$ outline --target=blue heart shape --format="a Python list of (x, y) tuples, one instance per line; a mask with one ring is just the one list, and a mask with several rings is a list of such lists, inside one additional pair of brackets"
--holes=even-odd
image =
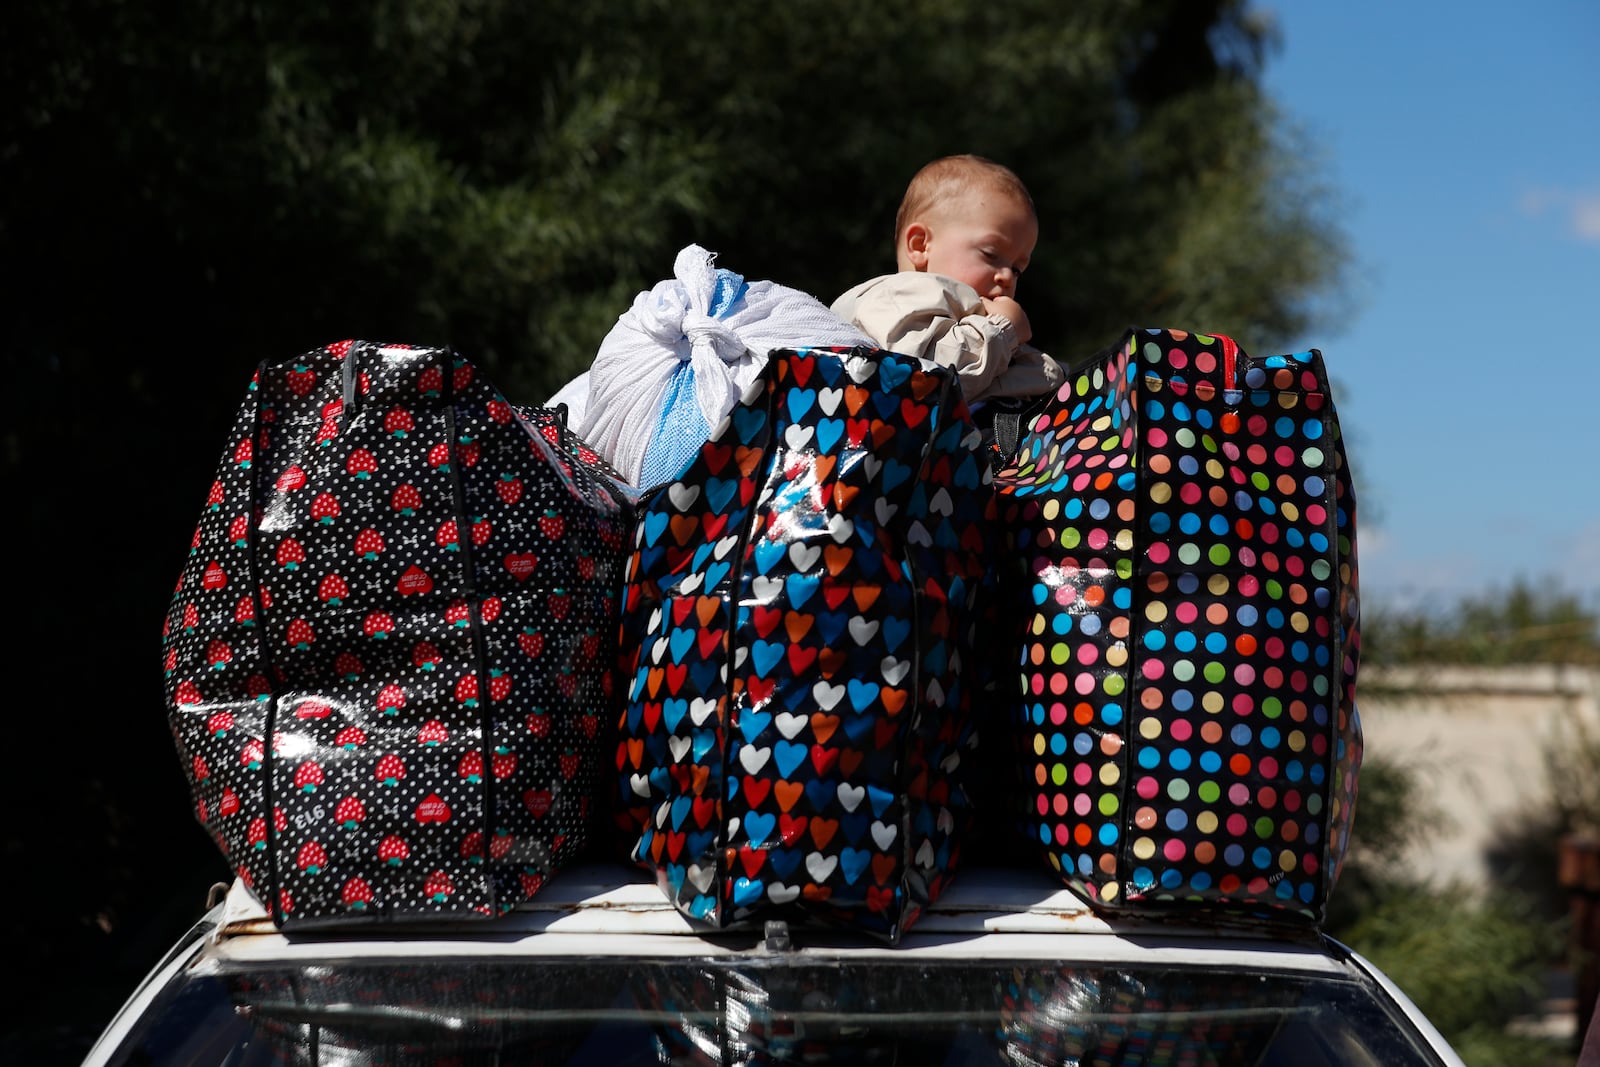
[(810, 576), (802, 574), (791, 574), (785, 578), (785, 591), (792, 607), (796, 609), (802, 608), (807, 601), (815, 594), (819, 586), (819, 582), (816, 576)]
[(973, 453), (967, 453), (955, 470), (954, 479), (956, 486), (967, 489), (976, 489), (981, 483), (982, 473)]
[(913, 472), (910, 466), (893, 459), (885, 460), (881, 473), (881, 484), (884, 491), (888, 492), (911, 477)]
[(947, 665), (947, 644), (940, 639), (924, 651), (922, 662), (922, 669), (925, 674), (936, 676), (944, 675)]
[(655, 544), (666, 529), (670, 521), (670, 516), (664, 512), (647, 512), (644, 518), (644, 527), (647, 543)]
[(873, 731), (876, 723), (876, 717), (868, 715), (857, 715), (844, 718), (843, 725), (846, 735), (852, 743), (859, 747)]
[(665, 545), (657, 545), (640, 549), (638, 559), (638, 572), (642, 575), (647, 575), (655, 572), (665, 554)]
[[(693, 898), (689, 905), (689, 915), (706, 922), (715, 913), (716, 905), (713, 897), (705, 895), (700, 895)], [(681, 883), (675, 889), (681, 889)]]
[(845, 431), (845, 420), (834, 418), (824, 418), (818, 422), (816, 430), (816, 438), (819, 448), (825, 453), (832, 452)]
[(675, 734), (679, 725), (688, 713), (688, 700), (681, 698), (672, 698), (663, 702), (663, 720), (669, 732)]
[(763, 539), (756, 544), (753, 552), (758, 574), (765, 575), (770, 573), (773, 567), (787, 556), (788, 546), (786, 542)]
[(845, 841), (858, 842), (866, 841), (872, 816), (858, 809), (855, 813), (843, 813), (839, 818)]
[(720, 695), (723, 690), (722, 679), (723, 664), (715, 660), (694, 660), (689, 665), (690, 679), (695, 687), (694, 691), (702, 695)]
[(695, 631), (686, 629), (674, 629), (669, 636), (669, 653), (674, 663), (682, 663), (684, 655), (693, 647), (696, 637)]
[(909, 619), (903, 619), (892, 615), (885, 617), (882, 621), (881, 633), (887, 650), (894, 653), (910, 634), (912, 625)]
[(759, 408), (741, 406), (734, 409), (732, 413), (733, 423), (741, 444), (750, 445), (764, 429), (767, 422), (766, 412)]
[(898, 422), (899, 418), (900, 397), (892, 392), (880, 392), (872, 394), (872, 400), (874, 408), (878, 417), (886, 420), (892, 419)]
[(777, 664), (781, 662), (785, 653), (785, 647), (782, 643), (757, 640), (752, 645), (751, 656), (757, 676), (765, 678)]
[(752, 743), (756, 742), (771, 722), (773, 717), (771, 712), (746, 709), (740, 712), (739, 719), (739, 725), (740, 731), (746, 741)]
[(693, 808), (693, 798), (685, 795), (672, 800), (670, 813), (671, 825), (674, 830), (681, 829), (684, 819), (688, 817)]
[(890, 805), (895, 801), (897, 794), (873, 784), (867, 784), (866, 791), (869, 805), (875, 817), (881, 818)]
[(714, 564), (707, 568), (704, 587), (708, 592), (717, 589), (731, 570), (731, 564), (727, 561), (723, 561)]
[(808, 388), (804, 389), (795, 388), (789, 391), (787, 399), (787, 405), (790, 417), (794, 422), (802, 421), (815, 402), (816, 394), (814, 390)]
[(847, 691), (851, 704), (857, 712), (864, 712), (876, 702), (881, 688), (877, 683), (854, 678), (847, 680)]
[(705, 857), (715, 845), (715, 840), (720, 828), (714, 828), (706, 830), (691, 832), (685, 836), (687, 855), (697, 858)]
[(837, 786), (834, 780), (822, 778), (810, 778), (805, 785), (805, 796), (812, 809), (819, 813), (826, 811), (828, 807), (835, 799)]
[(736, 906), (746, 907), (754, 904), (761, 900), (765, 891), (765, 886), (763, 882), (743, 877), (739, 877), (734, 882), (732, 899)]
[(870, 863), (872, 857), (870, 851), (846, 847), (841, 851), (839, 868), (846, 882), (853, 885), (860, 877)]
[(809, 747), (802, 743), (781, 740), (774, 746), (774, 758), (780, 772), (785, 779), (792, 778), (795, 770), (805, 762), (809, 754)]
[(743, 824), (750, 842), (754, 846), (759, 847), (763, 845), (776, 827), (777, 818), (774, 814), (756, 812), (752, 811), (745, 814)]
[(879, 376), (881, 384), (886, 388), (892, 390), (898, 388), (908, 380), (912, 372), (912, 366), (907, 362), (891, 357), (886, 356), (879, 361)]
[(739, 479), (721, 479), (712, 477), (706, 480), (706, 499), (714, 513), (721, 513), (737, 491), (739, 484)]
[(693, 733), (692, 758), (696, 764), (703, 763), (707, 755), (711, 753), (717, 746), (717, 739), (716, 732), (711, 729), (696, 729)]
[(820, 612), (815, 615), (816, 623), (823, 647), (830, 647), (836, 644), (842, 634), (847, 624), (847, 613), (841, 610)]
[(798, 868), (804, 857), (799, 850), (783, 848), (768, 849), (767, 860), (775, 876), (780, 880), (787, 880)]

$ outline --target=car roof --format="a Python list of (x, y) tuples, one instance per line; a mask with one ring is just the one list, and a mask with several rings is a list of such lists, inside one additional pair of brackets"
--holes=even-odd
[(788, 952), (838, 957), (1066, 959), (1157, 962), (1348, 974), (1347, 952), (1312, 928), (1228, 919), (1137, 920), (1102, 916), (1044, 871), (992, 868), (964, 871), (896, 944), (817, 922), (718, 931), (690, 922), (647, 874), (620, 864), (590, 863), (563, 870), (534, 897), (496, 919), (390, 923), (365, 920), (308, 930), (278, 931), (258, 899), (237, 879), (230, 887), (217, 918), (207, 963), (220, 967), (275, 961), (557, 956), (700, 957)]

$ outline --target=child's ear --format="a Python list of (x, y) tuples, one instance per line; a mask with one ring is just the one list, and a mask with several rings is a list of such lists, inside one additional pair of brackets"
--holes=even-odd
[(907, 226), (902, 235), (900, 253), (903, 260), (913, 271), (925, 271), (927, 267), (931, 232), (927, 226), (919, 222), (913, 222)]

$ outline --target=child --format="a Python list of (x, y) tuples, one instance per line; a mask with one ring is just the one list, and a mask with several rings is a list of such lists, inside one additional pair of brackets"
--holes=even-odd
[(925, 358), (956, 370), (967, 401), (975, 410), (988, 399), (1011, 398), (1012, 402), (1053, 391), (1065, 378), (1057, 361), (1030, 345), (1031, 325), (1015, 295), (1018, 278), (1029, 263), (1037, 239), (1038, 225), (1030, 193), (1011, 170), (983, 157), (967, 154), (945, 157), (927, 164), (911, 179), (896, 218), (895, 247), (898, 272), (873, 278), (845, 292), (832, 305), (833, 312), (867, 333), (881, 348)]

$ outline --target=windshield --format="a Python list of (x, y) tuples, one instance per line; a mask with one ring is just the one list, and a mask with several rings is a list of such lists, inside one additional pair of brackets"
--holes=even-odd
[(114, 1061), (126, 1065), (347, 1065), (351, 1067), (628, 1065), (890, 1064), (1085, 1067), (1402, 1067), (1439, 1063), (1399, 1016), (1357, 981), (1317, 975), (983, 961), (822, 961), (777, 956), (726, 961), (443, 961), (412, 965), (353, 963), (290, 966), (188, 979), (168, 992)]

